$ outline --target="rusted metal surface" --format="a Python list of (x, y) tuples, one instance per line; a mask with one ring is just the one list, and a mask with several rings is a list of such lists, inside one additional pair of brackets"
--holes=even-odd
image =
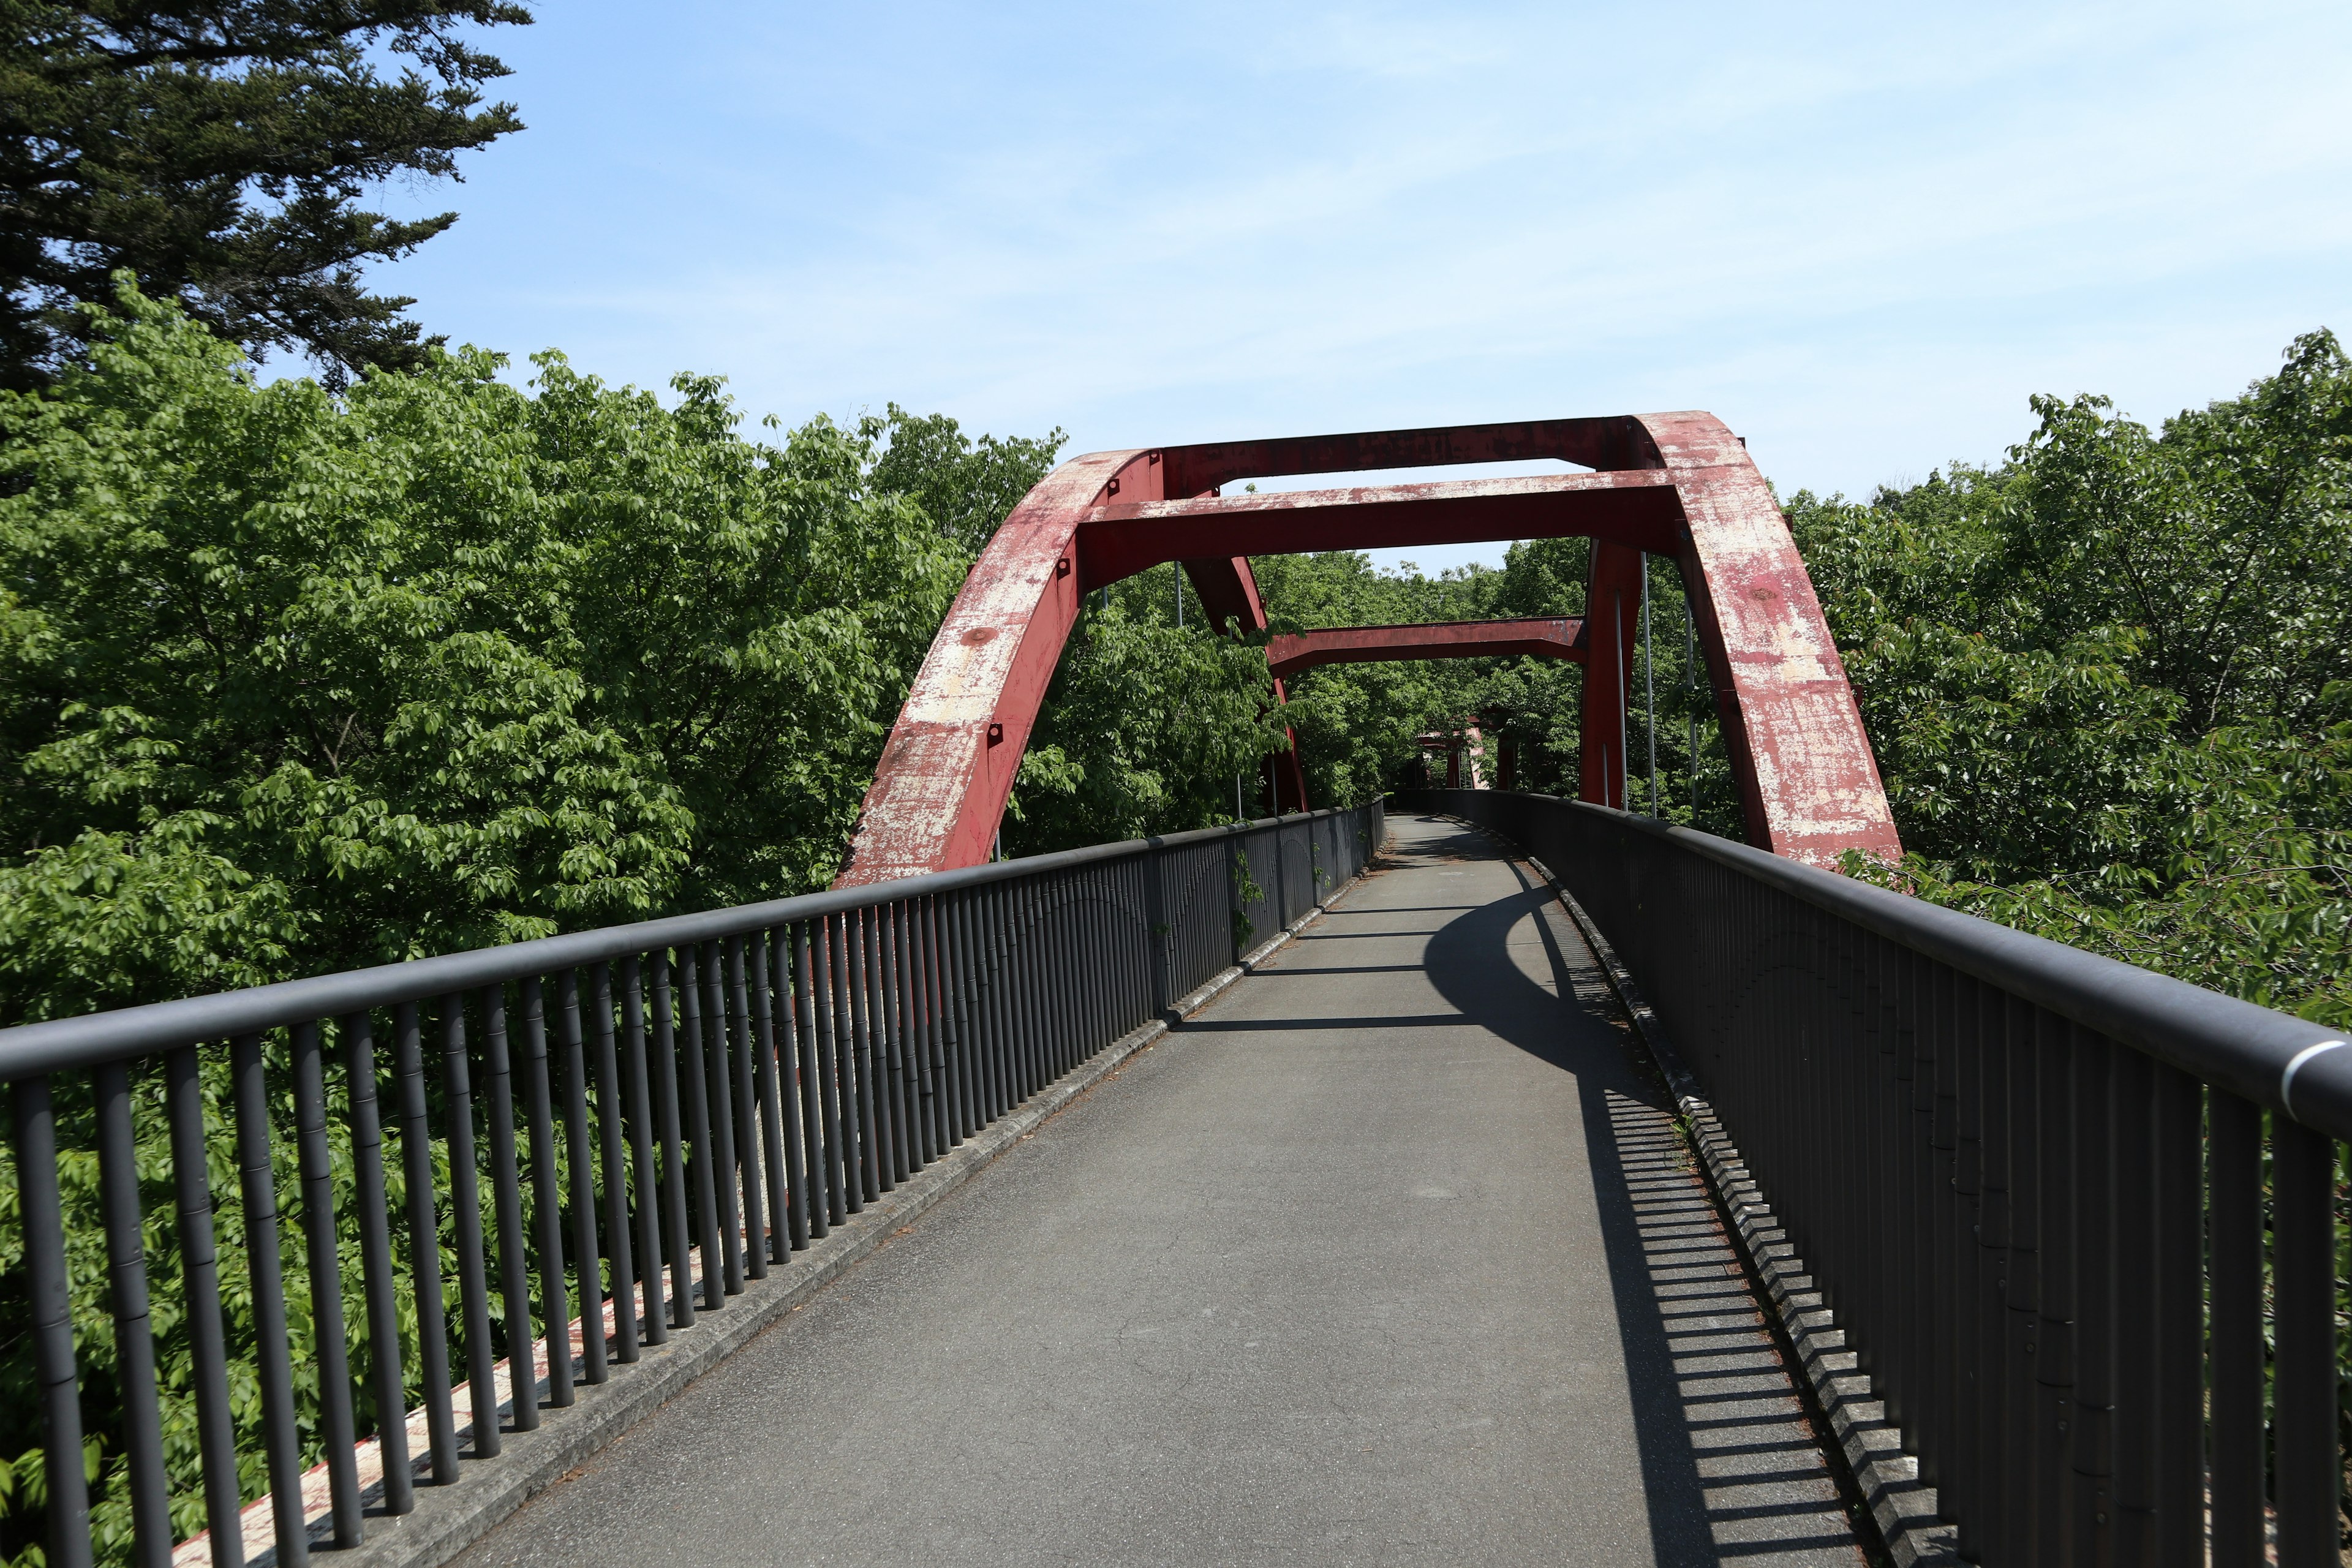
[(1902, 851), (1863, 721), (1819, 603), (1776, 500), (1739, 441), (1712, 414), (1687, 412), (1641, 416), (1664, 468), (1673, 477), (1685, 519), (1682, 548), (1676, 554), (1714, 687), (1717, 710), (1739, 787), (1750, 843), (1792, 858), (1831, 868), (1848, 848), (1895, 860)]
[(1270, 670), (1278, 679), (1321, 665), (1478, 657), (1537, 656), (1582, 662), (1586, 655), (1580, 641), (1586, 625), (1580, 616), (1494, 621), (1331, 628), (1273, 637), (1265, 647)]
[(1626, 760), (1629, 744), (1627, 701), (1638, 634), (1643, 552), (1613, 542), (1595, 539), (1587, 577), (1587, 623), (1591, 629), (1587, 670), (1581, 695), (1580, 738), (1580, 798), (1622, 808), (1627, 806)]
[[(984, 860), (1038, 708), (1076, 612), (1079, 594), (1165, 562), (1181, 561), (1213, 622), (1246, 632), (1265, 626), (1249, 555), (1581, 535), (1596, 540), (1588, 619), (1622, 605), (1622, 627), (1588, 634), (1582, 789), (1587, 798), (1624, 805), (1624, 695), (1637, 627), (1643, 552), (1674, 557), (1689, 592), (1752, 844), (1823, 865), (1849, 847), (1890, 857), (1901, 852), (1860, 718), (1815, 597), (1776, 503), (1739, 443), (1712, 415), (1692, 412), (1318, 437), (1093, 454), (1065, 464), (1025, 498), (986, 550), (942, 626), (890, 738), (853, 840), (845, 886)], [(1216, 489), (1239, 479), (1547, 458), (1598, 472), (1220, 497)], [(1303, 795), (1295, 749), (1274, 769)]]
[(1238, 556), (1185, 559), (1181, 564), (1211, 626), (1222, 631), (1233, 627), (1244, 634), (1265, 630), (1268, 621), (1247, 557)]
[(849, 860), (836, 885), (856, 885), (985, 862), (1037, 710), (1076, 615), (1081, 586), (1076, 565), (1075, 534), (1080, 520), (1101, 496), (1158, 497), (1162, 468), (1153, 452), (1094, 453), (1062, 465), (1024, 497), (986, 547), (943, 621), (889, 736), (852, 837)]
[[(1310, 810), (1295, 731), (1286, 722), (1283, 729), (1288, 745), (1282, 751), (1267, 754), (1263, 764), (1274, 791), (1275, 809), (1278, 815)], [(1279, 677), (1273, 680), (1274, 702), (1276, 711), (1287, 706), (1287, 694), (1285, 682)], [(1264, 630), (1262, 619), (1256, 630)]]

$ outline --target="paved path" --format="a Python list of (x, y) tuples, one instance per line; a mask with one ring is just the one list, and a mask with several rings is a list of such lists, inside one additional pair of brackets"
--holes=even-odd
[(1257, 973), (1073, 1105), (930, 1215), (487, 1537), (462, 1561), (475, 1564), (950, 1564), (1862, 1563), (1833, 1484), (1712, 1211), (1572, 923), (1486, 841), (1444, 823), (1402, 818), (1393, 859)]

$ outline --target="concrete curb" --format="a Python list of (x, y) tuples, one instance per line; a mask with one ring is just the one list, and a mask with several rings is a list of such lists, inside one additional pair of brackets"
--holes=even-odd
[(1580, 931), (1636, 1031), (1675, 1096), (1688, 1132), (1748, 1266), (1767, 1290), (1821, 1410), (1826, 1416), (1891, 1559), (1900, 1568), (1960, 1568), (1954, 1526), (1937, 1518), (1936, 1490), (1918, 1480), (1917, 1459), (1903, 1452), (1900, 1427), (1889, 1420), (1836, 1322), (1717, 1116), (1675, 1051), (1634, 980), (1589, 915), (1549, 868), (1513, 847), (1513, 852), (1542, 874)]
[[(456, 1483), (436, 1487), (419, 1473), (415, 1510), (398, 1518), (382, 1514), (380, 1485), (367, 1494), (366, 1540), (346, 1552), (332, 1550), (331, 1523), (323, 1515), (310, 1521), (311, 1549), (352, 1568), (439, 1568), (544, 1490), (887, 1241), (1048, 1120), (1264, 963), (1361, 881), (1361, 870), (1297, 921), (1147, 1023), (1109, 1045), (817, 1241), (744, 1287), (718, 1314), (703, 1314), (663, 1345), (643, 1347), (634, 1365), (614, 1364), (605, 1384), (575, 1385), (575, 1404), (565, 1409), (542, 1409), (538, 1430), (502, 1433), (503, 1453), (493, 1460), (467, 1460)], [(272, 1568), (275, 1550), (252, 1556), (253, 1568)]]

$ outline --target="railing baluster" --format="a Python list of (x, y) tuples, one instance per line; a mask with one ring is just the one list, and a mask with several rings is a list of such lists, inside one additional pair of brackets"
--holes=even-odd
[(919, 901), (915, 910), (924, 955), (923, 985), (928, 1019), (927, 1046), (934, 1089), (933, 1148), (935, 1157), (942, 1156), (960, 1141), (957, 1058), (950, 998), (949, 958), (939, 895), (927, 895)]
[(880, 987), (876, 1008), (884, 1054), (887, 1115), (884, 1119), (889, 1155), (885, 1167), (890, 1185), (903, 1184), (912, 1166), (919, 1163), (908, 1159), (910, 1123), (906, 1112), (907, 1073), (903, 1047), (904, 1012), (899, 996), (897, 931), (892, 904), (883, 904), (874, 910), (874, 935)]
[(798, 1023), (798, 1008), (793, 978), (793, 927), (777, 927), (761, 947), (764, 963), (772, 963), (775, 1038), (774, 1073), (781, 1123), (787, 1200), (785, 1209), (790, 1249), (803, 1249), (811, 1241), (811, 1212), (808, 1185), (810, 1165), (805, 1140), (809, 1123), (804, 1100), (808, 1082), (803, 1065), (803, 1031)]
[(724, 953), (732, 1082), (732, 1156), (740, 1172), (741, 1229), (744, 1239), (741, 1269), (747, 1279), (765, 1277), (769, 1252), (763, 1183), (764, 1144), (758, 1124), (760, 1102), (755, 1068), (760, 1049), (751, 1024), (742, 942), (738, 936), (724, 942)]
[(877, 907), (877, 919), (884, 938), (894, 1065), (898, 1075), (894, 1095), (895, 1164), (902, 1182), (921, 1170), (927, 1162), (924, 1136), (919, 1120), (921, 1110), (919, 1014), (913, 1004), (912, 978), (914, 959), (908, 942), (904, 901), (895, 900)]
[(675, 1120), (656, 1110), (662, 1103), (648, 1067), (642, 961), (634, 953), (621, 960), (621, 1008), (625, 1054), (626, 1122), (632, 1156), (637, 1228), (636, 1266), (642, 1288), (641, 1334), (645, 1344), (667, 1343), (669, 1320), (663, 1302), (664, 1231), (668, 1226), (668, 1245), (674, 1249), (683, 1245), (671, 1219), (664, 1180), (655, 1154), (656, 1137), (667, 1138)]
[[(635, 1258), (630, 1229), (628, 1117), (625, 1115), (619, 1047), (614, 1031), (614, 1001), (609, 963), (598, 962), (590, 972), (598, 1149), (604, 1191), (604, 1226), (614, 1321), (612, 1358), (625, 1365), (639, 1359)], [(649, 1150), (638, 1203), (649, 1215), (653, 1205)], [(642, 1026), (635, 1047), (638, 1080), (642, 1079)]]
[[(404, 1186), (409, 1234), (410, 1273), (418, 1319), (419, 1373), (423, 1382), (432, 1474), (436, 1485), (452, 1484), (458, 1477), (460, 1461), (456, 1439), (446, 1329), (447, 1308), (443, 1281), (426, 1089), (424, 1074), (419, 1005), (414, 1001), (399, 1004), (394, 1015), (394, 1071), (399, 1089)], [(453, 1176), (457, 1167), (457, 1146), (453, 1137), (450, 1154)]]
[[(706, 943), (697, 957), (701, 965), (702, 996), (707, 1022), (705, 1036), (705, 1091), (709, 1097), (708, 1118), (701, 1133), (709, 1140), (712, 1193), (717, 1205), (718, 1263), (724, 1295), (741, 1294), (745, 1279), (742, 1239), (745, 1216), (741, 1205), (733, 1078), (722, 954), (719, 943)], [(706, 1242), (705, 1268), (711, 1266), (710, 1244)]]
[(686, 1119), (686, 1134), (692, 1147), (690, 1168), (701, 1268), (703, 1310), (721, 1310), (730, 1283), (740, 1291), (740, 1282), (725, 1261), (733, 1249), (719, 1219), (719, 1188), (727, 1175), (718, 1166), (709, 1100), (709, 1047), (703, 1038), (700, 953), (691, 945), (680, 948), (680, 966), (677, 989), (682, 1037), (677, 1058), (684, 1066), (681, 1093)]
[(942, 1150), (960, 1146), (970, 1134), (972, 1100), (970, 1023), (963, 990), (963, 950), (957, 922), (961, 896), (950, 893), (927, 899), (927, 927), (931, 938), (933, 1004), (937, 1012), (938, 1048), (943, 1069), (940, 1084), (944, 1104), (941, 1110)]
[(2151, 1156), (2155, 1166), (2153, 1228), (2158, 1247), (2152, 1302), (2156, 1321), (2153, 1373), (2158, 1386), (2150, 1436), (2159, 1531), (2156, 1559), (2158, 1568), (2198, 1568), (2206, 1559), (2207, 1521), (2203, 1501), (2205, 1420), (2204, 1314), (2201, 1299), (2207, 1267), (2201, 1226), (2203, 1086), (2168, 1065), (2150, 1063), (2155, 1077)]
[[(91, 1074), (98, 1133), (102, 1219), (108, 1253), (110, 1294), (123, 1416), (123, 1438), (133, 1531), (133, 1556), (142, 1568), (164, 1568), (172, 1560), (173, 1544), (156, 1381), (156, 1364), (143, 1244), (143, 1221), (135, 1160), (135, 1137), (127, 1064), (113, 1061)], [(27, 1221), (39, 1220), (34, 1205), (21, 1211)], [(37, 1314), (36, 1335), (47, 1331)], [(26, 1141), (18, 1136), (20, 1160)], [(47, 1169), (55, 1170), (53, 1151)], [(28, 1237), (27, 1261), (33, 1257)]]
[(312, 1309), (313, 1347), (320, 1384), (320, 1440), (328, 1468), (335, 1545), (347, 1548), (359, 1545), (363, 1532), (354, 1447), (356, 1432), (342, 1305), (341, 1271), (329, 1146), (320, 1024), (311, 1021), (295, 1026), (292, 1035), (298, 1161)]
[(968, 1112), (962, 1135), (967, 1139), (995, 1117), (994, 1038), (989, 1012), (982, 1003), (989, 953), (982, 939), (981, 900), (987, 889), (959, 890), (951, 896), (952, 939), (957, 956), (958, 1017), (967, 1059), (965, 1072)]
[[(595, 1180), (598, 1152), (590, 1141), (587, 1103), (587, 1068), (580, 1015), (577, 976), (569, 969), (557, 971), (552, 977), (557, 998), (557, 1048), (561, 1051), (563, 1085), (563, 1156), (571, 1178), (572, 1262), (583, 1332), (581, 1380), (593, 1385), (607, 1380), (607, 1344), (603, 1324), (603, 1289)], [(569, 1341), (564, 1324), (551, 1325), (551, 1339)], [(560, 1300), (562, 1293), (560, 1272), (549, 1295)]]
[(2037, 1011), (2042, 1111), (2040, 1233), (2042, 1262), (2039, 1320), (2027, 1348), (2035, 1363), (2040, 1399), (2033, 1436), (2036, 1490), (2033, 1562), (2061, 1565), (2068, 1562), (2075, 1489), (2071, 1460), (2076, 1372), (2074, 1324), (2078, 1272), (2076, 1204), (2079, 1183), (2075, 1030), (2063, 1020)]
[(1019, 889), (999, 884), (984, 889), (984, 904), (991, 929), (988, 998), (995, 1037), (999, 1091), (991, 1120), (1011, 1112), (1027, 1095), (1023, 1022), (1016, 983), (1019, 939)]
[(756, 1064), (755, 1087), (760, 1110), (764, 1177), (768, 1192), (770, 1237), (762, 1254), (771, 1261), (784, 1262), (796, 1241), (798, 1223), (791, 1211), (801, 1184), (796, 1161), (786, 1159), (781, 1079), (790, 1075), (778, 1056), (779, 1037), (771, 975), (772, 933), (754, 933), (749, 955)]
[(2227, 1091), (2215, 1090), (2210, 1100), (2210, 1190), (2208, 1221), (2210, 1244), (2211, 1561), (2215, 1568), (2257, 1568), (2265, 1562), (2266, 1375), (2263, 1323), (2263, 1113), (2258, 1107)]
[(412, 1511), (415, 1505), (412, 1467), (408, 1444), (396, 1281), (394, 1270), (390, 1215), (383, 1158), (382, 1129), (370, 1016), (362, 1011), (341, 1019), (354, 1177), (354, 1206), (361, 1241), (362, 1287), (368, 1329), (368, 1352), (386, 1512), (396, 1517)]
[(821, 1239), (842, 1219), (829, 1094), (830, 1054), (827, 1039), (830, 1013), (818, 979), (822, 972), (821, 942), (813, 942), (810, 921), (793, 927), (794, 976), (793, 1014), (797, 1034), (800, 1096), (810, 1188), (805, 1206), (811, 1237)]
[(2153, 1157), (2153, 1064), (2137, 1051), (2118, 1047), (2111, 1055), (2111, 1158), (2113, 1205), (2104, 1218), (2116, 1275), (2115, 1288), (2111, 1531), (2117, 1562), (2151, 1563), (2157, 1560), (2157, 1417), (2160, 1407), (2157, 1338), (2162, 1303), (2156, 1288), (2162, 1278), (2161, 1238), (2156, 1229), (2157, 1172)]
[(830, 1158), (828, 1169), (839, 1198), (836, 1217), (862, 1213), (865, 1205), (856, 1130), (855, 1041), (847, 994), (845, 920), (838, 916), (826, 918), (820, 926), (821, 999), (824, 1011), (826, 1133)]
[(2278, 1561), (2282, 1568), (2336, 1563), (2337, 1560), (2341, 1464), (2337, 1447), (2339, 1382), (2336, 1339), (2337, 1283), (2334, 1173), (2336, 1152), (2333, 1140), (2276, 1112), (2272, 1117), (2273, 1248), (2276, 1353), (2273, 1391), (2274, 1490)]
[(500, 1286), (513, 1426), (518, 1432), (535, 1430), (540, 1425), (535, 1360), (536, 1342), (530, 1310), (529, 1244), (521, 1210), (511, 1054), (508, 1035), (504, 986), (496, 984), (481, 988), (478, 998), (483, 1012), (485, 1063), (489, 1098), (486, 1122), (490, 1144), (493, 1215), (498, 1236)]
[(939, 1123), (940, 1090), (936, 1056), (937, 1015), (929, 993), (930, 952), (923, 920), (924, 899), (909, 899), (898, 905), (902, 935), (907, 1003), (910, 1023), (908, 1045), (913, 1065), (913, 1103), (920, 1163), (925, 1166), (938, 1160), (944, 1148)]
[(49, 1557), (58, 1563), (85, 1568), (94, 1561), (83, 1460), (83, 1436), (72, 1331), (62, 1204), (58, 1180), (56, 1117), (49, 1077), (45, 1073), (17, 1080), (11, 1087), (13, 1132), (16, 1154), (37, 1383), (42, 1418)]
[[(531, 1231), (536, 1232), (540, 1313), (548, 1364), (548, 1407), (560, 1409), (572, 1404), (573, 1369), (568, 1331), (570, 1313), (563, 1248), (562, 1184), (556, 1155), (543, 985), (540, 976), (531, 975), (521, 981), (526, 1110), (531, 1168)], [(512, 1373), (518, 1380), (528, 1379), (535, 1392), (534, 1351), (527, 1352)], [(520, 1406), (522, 1381), (516, 1381)]]
[(980, 889), (974, 918), (984, 924), (982, 935), (984, 962), (982, 999), (989, 1029), (992, 1090), (986, 1119), (992, 1122), (1010, 1110), (1023, 1098), (1018, 1078), (1017, 1022), (1010, 996), (1011, 945), (1011, 893), (1000, 884)]
[(454, 993), (442, 998), (442, 1058), (455, 1228), (471, 1406), (472, 1449), (478, 1459), (499, 1455), (502, 1441), (496, 1388), (496, 1355), (490, 1331), (487, 1256), (480, 1205), (469, 1062), (467, 1049), (464, 994)]
[(176, 1226), (186, 1307), (209, 1543), (215, 1568), (242, 1568), (241, 1494), (226, 1368), (226, 1335), (220, 1297), (205, 1102), (198, 1047), (190, 1045), (170, 1052), (166, 1058), (167, 1114), (174, 1174)]
[[(658, 949), (652, 954), (655, 1032), (652, 1052), (651, 1078), (662, 1152), (661, 1195), (667, 1258), (670, 1275), (671, 1327), (684, 1329), (697, 1321), (691, 1278), (691, 1245), (679, 1108), (678, 1056), (669, 952)], [(649, 1279), (656, 1271), (649, 1265)]]
[(260, 1036), (247, 1033), (236, 1037), (232, 1048), (234, 1121), (254, 1323), (256, 1371), (259, 1388), (269, 1489), (273, 1500), (278, 1563), (296, 1568), (308, 1562), (308, 1537), (301, 1494), (300, 1439), (293, 1394), (291, 1356), (286, 1317), (268, 1087)]
[(2044, 1253), (2040, 1231), (2042, 1119), (2033, 1007), (2011, 996), (2004, 1006), (2009, 1082), (2008, 1145), (2010, 1250), (2005, 1305), (2003, 1496), (2007, 1513), (2000, 1528), (1998, 1552), (2002, 1561), (2022, 1563), (2033, 1561), (2033, 1434), (2040, 1415), (2035, 1358), (2030, 1352), (2038, 1321)]
[(851, 1026), (850, 1044), (855, 1065), (856, 1133), (859, 1157), (855, 1181), (867, 1204), (880, 1196), (882, 1168), (877, 1114), (874, 1026), (866, 913), (863, 909), (848, 912), (843, 921), (844, 972), (848, 995), (847, 1016)]

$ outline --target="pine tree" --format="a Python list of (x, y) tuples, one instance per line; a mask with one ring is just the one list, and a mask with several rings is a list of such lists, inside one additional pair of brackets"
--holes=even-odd
[(414, 300), (368, 293), (360, 264), (402, 257), (457, 221), (455, 213), (401, 222), (360, 206), (370, 188), (395, 175), (457, 176), (456, 155), (522, 127), (511, 103), (484, 104), (480, 87), (508, 68), (465, 40), (465, 28), (531, 20), (512, 0), (184, 0), (164, 4), (0, 0), (0, 385), (39, 386), (81, 351), (83, 302), (112, 300), (114, 272), (127, 269), (151, 296), (177, 298), (192, 314), (258, 356), (275, 349), (311, 354), (335, 383), (362, 367), (415, 365), (425, 352), (419, 326), (403, 314)]

